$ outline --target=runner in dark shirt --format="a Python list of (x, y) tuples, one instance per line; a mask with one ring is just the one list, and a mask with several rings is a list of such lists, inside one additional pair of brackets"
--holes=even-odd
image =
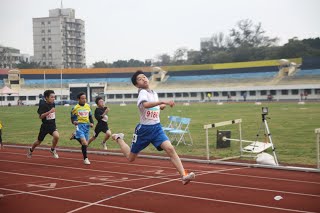
[(59, 157), (55, 149), (59, 139), (59, 134), (56, 127), (55, 118), (55, 104), (54, 102), (55, 98), (55, 94), (53, 90), (47, 90), (44, 92), (45, 102), (40, 103), (37, 112), (39, 114), (39, 118), (42, 119), (42, 125), (41, 125), (37, 140), (33, 143), (32, 147), (28, 150), (27, 157), (30, 158), (32, 157), (32, 154), (36, 147), (41, 144), (47, 134), (49, 134), (53, 136), (52, 145), (50, 152), (53, 156), (55, 158), (59, 158)]
[(94, 132), (95, 132), (93, 136), (90, 139), (88, 143), (88, 145), (97, 138), (100, 132), (101, 132), (105, 133), (104, 138), (101, 144), (103, 149), (106, 150), (107, 150), (107, 148), (106, 141), (110, 138), (111, 134), (111, 132), (108, 126), (108, 122), (107, 124), (108, 118), (107, 113), (109, 112), (109, 108), (104, 106), (105, 104), (103, 99), (101, 98), (103, 97), (97, 97), (95, 101), (95, 102), (97, 105), (97, 107), (94, 114), (95, 117), (98, 122), (95, 128)]

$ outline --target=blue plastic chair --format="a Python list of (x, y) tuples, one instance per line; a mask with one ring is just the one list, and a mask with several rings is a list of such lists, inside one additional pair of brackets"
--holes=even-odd
[(178, 129), (178, 127), (180, 123), (180, 117), (178, 116), (168, 116), (169, 120), (169, 124), (166, 126), (161, 128), (166, 132), (176, 129), (177, 127)]
[[(182, 142), (186, 145), (193, 145), (193, 142), (189, 128), (189, 125), (191, 121), (191, 118), (182, 118), (181, 117), (179, 126), (175, 129), (174, 130), (170, 130), (169, 133), (171, 135), (175, 137), (173, 138), (177, 141), (177, 145), (175, 146), (178, 146), (180, 142)], [(188, 134), (190, 139), (190, 143), (186, 144), (185, 134)]]

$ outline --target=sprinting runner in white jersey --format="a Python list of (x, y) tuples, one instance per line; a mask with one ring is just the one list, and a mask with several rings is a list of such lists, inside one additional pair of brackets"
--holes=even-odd
[(158, 151), (164, 150), (169, 156), (173, 164), (178, 171), (181, 176), (182, 182), (184, 185), (188, 183), (195, 178), (195, 174), (193, 172), (189, 173), (186, 172), (179, 157), (166, 134), (164, 132), (160, 123), (160, 110), (162, 110), (168, 105), (171, 107), (175, 106), (173, 101), (159, 101), (157, 93), (149, 88), (149, 80), (141, 70), (137, 70), (131, 78), (133, 85), (139, 88), (139, 94), (137, 104), (140, 114), (140, 123), (136, 127), (134, 136), (132, 141), (131, 148), (123, 141), (124, 135), (123, 133), (113, 134), (112, 139), (116, 141), (120, 146), (121, 150), (127, 159), (131, 162), (135, 160), (139, 152), (145, 148), (151, 143), (155, 146)]

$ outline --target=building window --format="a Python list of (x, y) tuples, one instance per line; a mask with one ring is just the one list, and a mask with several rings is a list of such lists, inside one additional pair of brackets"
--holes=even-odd
[(277, 93), (277, 91), (275, 90), (270, 90), (270, 94), (272, 95), (276, 95)]
[(51, 29), (48, 29), (48, 33), (51, 33)]
[(42, 57), (46, 57), (46, 56), (45, 52), (43, 55), (42, 53)]
[(51, 41), (51, 37), (50, 38), (49, 36), (48, 41)]
[(36, 96), (29, 96), (28, 99), (31, 100), (36, 100)]
[(43, 22), (41, 22), (41, 25), (45, 25), (45, 23)]
[(108, 94), (107, 97), (109, 99), (114, 99), (114, 94)]
[(138, 98), (138, 94), (133, 94), (133, 98)]
[(231, 91), (230, 94), (232, 96), (236, 96), (236, 92), (235, 91)]
[(45, 38), (42, 38), (42, 41), (45, 41)]
[(228, 92), (224, 91), (223, 93), (222, 91), (222, 96), (228, 96)]
[(217, 92), (213, 92), (213, 96), (215, 97), (219, 97), (219, 93)]
[(52, 55), (53, 54), (49, 53), (49, 57), (52, 57)]
[(182, 94), (180, 93), (175, 93), (175, 97), (182, 97)]
[(267, 91), (265, 90), (261, 90), (260, 93), (261, 96), (263, 96), (267, 95)]
[(116, 94), (116, 99), (122, 99), (123, 98), (122, 94)]
[(53, 47), (50, 45), (47, 47), (50, 49)]
[(310, 89), (305, 89), (304, 92), (306, 94), (312, 94), (312, 90)]
[(191, 97), (197, 97), (197, 93), (193, 92), (190, 93)]
[(291, 90), (291, 94), (294, 95), (298, 95), (299, 94), (299, 90), (295, 89), (293, 90)]
[(45, 66), (46, 64), (46, 62), (41, 63)]
[(5, 99), (5, 97), (4, 96), (0, 96), (0, 101), (4, 101)]
[(7, 99), (9, 101), (14, 101), (14, 96), (8, 96)]
[(164, 98), (165, 97), (165, 93), (159, 93), (158, 96), (160, 98)]
[(131, 98), (133, 96), (130, 94), (125, 94), (125, 98)]
[(189, 93), (183, 93), (183, 97), (189, 97)]
[(256, 96), (256, 91), (249, 91), (249, 95), (252, 96)]
[(288, 95), (288, 90), (281, 90), (281, 94), (284, 95)]
[(52, 64), (52, 62), (49, 62), (50, 67)]
[(167, 97), (170, 98), (174, 97), (173, 96), (173, 93), (167, 93)]
[(26, 99), (26, 96), (20, 96), (19, 99), (23, 101), (27, 100)]
[(51, 24), (51, 21), (48, 21), (48, 24)]
[(42, 46), (42, 49), (46, 49), (45, 46)]
[(320, 89), (315, 89), (315, 94), (316, 94), (320, 95)]
[(45, 33), (45, 30), (41, 30), (41, 33)]

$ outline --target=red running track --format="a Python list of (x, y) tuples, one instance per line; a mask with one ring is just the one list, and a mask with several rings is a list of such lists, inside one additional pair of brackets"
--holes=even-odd
[[(0, 212), (43, 212), (47, 213), (70, 212), (160, 212), (190, 212), (195, 213), (210, 212), (260, 212), (320, 212), (320, 173), (314, 173), (255, 168), (220, 165), (212, 165), (184, 162), (185, 168), (196, 173), (196, 180), (187, 185), (182, 185), (179, 175), (168, 160), (160, 160), (139, 158), (133, 163), (128, 163), (124, 157), (118, 156), (108, 156), (89, 154), (91, 165), (83, 165), (81, 153), (59, 152), (60, 159), (53, 159), (49, 151), (36, 149), (31, 160), (26, 157), (26, 149), (6, 148), (0, 151)], [(276, 200), (275, 196), (282, 196), (281, 200)]]

